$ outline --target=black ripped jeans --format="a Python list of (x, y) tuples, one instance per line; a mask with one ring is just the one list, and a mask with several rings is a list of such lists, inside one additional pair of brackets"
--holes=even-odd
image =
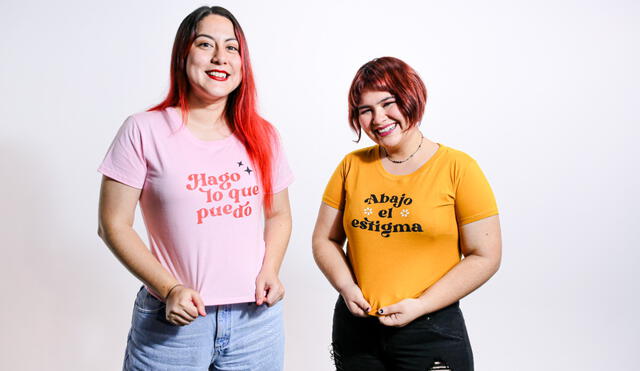
[(337, 371), (383, 371), (387, 370), (400, 371), (424, 371), (435, 370), (473, 371), (473, 357), (463, 317), (457, 302), (436, 312), (419, 317), (404, 327), (399, 328), (383, 326), (375, 317), (364, 318), (356, 317), (351, 314), (340, 296), (334, 310), (332, 341), (334, 361)]

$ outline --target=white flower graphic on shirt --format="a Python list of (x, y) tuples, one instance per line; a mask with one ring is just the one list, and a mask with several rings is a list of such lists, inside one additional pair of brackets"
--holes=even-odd
[(401, 209), (400, 215), (403, 217), (408, 217), (408, 216), (410, 213), (408, 209), (403, 209), (402, 211)]
[(373, 212), (372, 208), (368, 207), (363, 210), (363, 213), (368, 216), (372, 214)]

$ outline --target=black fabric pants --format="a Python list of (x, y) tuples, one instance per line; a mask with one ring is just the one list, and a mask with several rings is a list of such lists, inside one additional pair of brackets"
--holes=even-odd
[(345, 305), (343, 298), (339, 296), (334, 312), (332, 340), (334, 361), (337, 371), (382, 371), (386, 370), (403, 371), (415, 370), (424, 371), (435, 370), (473, 371), (473, 357), (463, 317), (457, 302), (436, 312), (419, 317), (404, 327), (399, 328), (383, 326), (376, 317), (362, 318), (353, 316)]

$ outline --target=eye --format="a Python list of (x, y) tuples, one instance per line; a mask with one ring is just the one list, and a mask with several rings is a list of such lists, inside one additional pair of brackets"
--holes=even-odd
[(201, 42), (197, 44), (198, 47), (207, 48), (213, 47), (213, 45), (208, 42)]
[(387, 101), (389, 102), (385, 102), (383, 105), (384, 108), (385, 106), (385, 108), (390, 106), (396, 103), (395, 101)]
[(227, 50), (234, 52), (238, 52), (239, 50), (237, 46), (232, 45), (228, 45), (227, 48)]
[(363, 115), (367, 113), (371, 112), (371, 109), (367, 108), (363, 108), (365, 109), (361, 109), (359, 112), (359, 115)]

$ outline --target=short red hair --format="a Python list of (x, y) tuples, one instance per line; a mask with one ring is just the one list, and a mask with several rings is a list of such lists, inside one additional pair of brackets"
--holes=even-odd
[(415, 70), (403, 61), (393, 57), (380, 57), (372, 60), (363, 65), (357, 72), (351, 84), (348, 100), (349, 108), (349, 124), (358, 136), (357, 143), (361, 138), (362, 129), (358, 120), (359, 113), (358, 108), (362, 93), (366, 91), (386, 91), (393, 95), (404, 118), (408, 124), (407, 129), (416, 125), (422, 118), (425, 108), (427, 96), (425, 85)]

